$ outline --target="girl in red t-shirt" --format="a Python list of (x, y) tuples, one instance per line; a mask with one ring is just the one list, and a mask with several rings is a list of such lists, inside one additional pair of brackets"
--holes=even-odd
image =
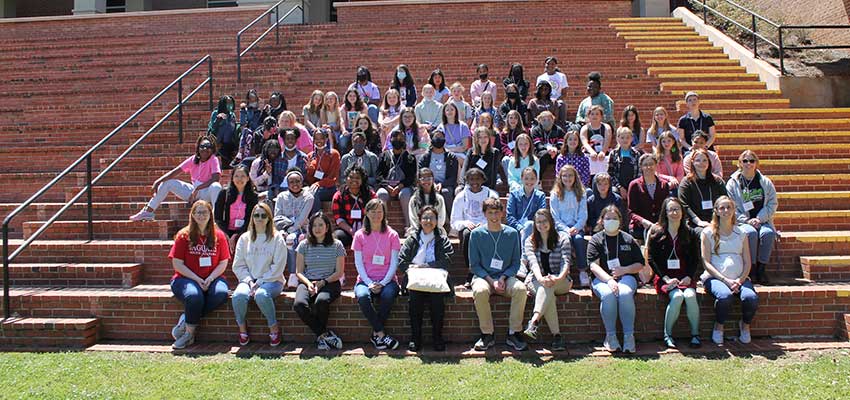
[(228, 286), (222, 275), (231, 256), (226, 235), (220, 230), (212, 220), (213, 210), (212, 206), (208, 201), (198, 200), (191, 208), (189, 225), (178, 232), (169, 255), (175, 272), (171, 282), (171, 289), (177, 299), (184, 303), (185, 312), (180, 317), (177, 324), (171, 331), (175, 341), (171, 347), (177, 349), (182, 349), (194, 343), (196, 329), (202, 317), (222, 305), (228, 298)]

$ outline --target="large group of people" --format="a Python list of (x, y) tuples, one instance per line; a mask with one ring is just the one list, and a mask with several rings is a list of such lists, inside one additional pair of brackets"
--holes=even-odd
[[(171, 254), (175, 271), (171, 289), (186, 307), (173, 331), (175, 349), (192, 344), (200, 318), (227, 300), (228, 285), (222, 277), (229, 263), (239, 283), (231, 295), (241, 344), (250, 342), (244, 313), (252, 297), (267, 320), (272, 347), (282, 342), (273, 299), (288, 285), (296, 290), (294, 310), (316, 336), (318, 349), (342, 348), (342, 340), (328, 325), (330, 304), (342, 294), (345, 257), (351, 257), (358, 273), (353, 291), (372, 333), (368, 339), (378, 349), (396, 349), (400, 342), (384, 327), (396, 298), (405, 291), (409, 297), (410, 350), (420, 350), (423, 342), (422, 321), (426, 305), (430, 310), (434, 348), (443, 350), (444, 300), (462, 283), (472, 292), (481, 335), (472, 347), (483, 351), (495, 344), (490, 298), (494, 294), (511, 298), (506, 344), (519, 351), (527, 347), (526, 338), (537, 339), (539, 322), (545, 320), (553, 336), (552, 349), (564, 349), (557, 312), (557, 297), (576, 287), (587, 287), (599, 298), (606, 350), (634, 352), (635, 291), (642, 285), (651, 285), (666, 302), (664, 344), (674, 348), (673, 327), (685, 302), (693, 346), (701, 346), (696, 288), (699, 282), (714, 299), (715, 323), (711, 341), (721, 344), (733, 297), (741, 298), (740, 342), (747, 343), (759, 299), (752, 283), (767, 283), (770, 256), (776, 233), (771, 224), (778, 200), (772, 181), (758, 170), (758, 156), (748, 149), (738, 156), (738, 169), (726, 180), (713, 145), (717, 135), (711, 115), (701, 110), (698, 93), (688, 92), (682, 103), (687, 109), (675, 124), (664, 106), (652, 110), (652, 123), (643, 129), (637, 107), (626, 106), (616, 122), (613, 99), (602, 91), (602, 76), (597, 71), (587, 74), (586, 97), (578, 104), (574, 120), (567, 117), (568, 82), (555, 57), (548, 57), (533, 87), (524, 77), (522, 64), (513, 64), (501, 85), (492, 82), (487, 64), (478, 65), (466, 97), (464, 83), (448, 83), (438, 68), (419, 91), (408, 67), (400, 64), (383, 96), (364, 65), (341, 99), (335, 92), (314, 91), (298, 116), (287, 110), (282, 93), (274, 92), (263, 107), (256, 91), (249, 91), (238, 110), (232, 96), (223, 96), (212, 114), (207, 133), (198, 137), (195, 154), (153, 183), (153, 198), (131, 220), (153, 220), (155, 210), (170, 192), (192, 204), (188, 226), (177, 234)], [(452, 262), (465, 264), (466, 276), (448, 276)], [(402, 223), (390, 227), (388, 209), (400, 209)], [(522, 326), (527, 298), (535, 302), (530, 320)], [(218, 183), (225, 168), (233, 168), (227, 187)], [(622, 346), (616, 331), (618, 318), (622, 329)], [(578, 282), (572, 283), (571, 270), (577, 271)], [(322, 212), (323, 203), (330, 203), (330, 213)]]

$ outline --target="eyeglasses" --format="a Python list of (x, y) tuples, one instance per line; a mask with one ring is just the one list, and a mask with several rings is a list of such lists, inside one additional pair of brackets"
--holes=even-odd
[(421, 219), (421, 221), (435, 221), (436, 219), (436, 217), (430, 216), (423, 216), (419, 219)]
[(421, 182), (430, 182), (434, 180), (434, 178), (429, 176), (427, 177), (420, 177), (419, 180)]
[(255, 213), (251, 216), (256, 219), (263, 219), (263, 220), (267, 218), (268, 217), (267, 214), (263, 213)]
[(756, 160), (752, 159), (745, 159), (740, 161), (743, 163), (746, 164), (752, 164), (756, 163)]
[(668, 213), (680, 213), (682, 211), (681, 208), (672, 208), (667, 210)]
[(193, 215), (200, 216), (209, 215), (209, 211), (203, 210), (199, 211), (197, 211), (193, 212)]
[(199, 146), (199, 149), (212, 149), (212, 145), (210, 144), (203, 144)]

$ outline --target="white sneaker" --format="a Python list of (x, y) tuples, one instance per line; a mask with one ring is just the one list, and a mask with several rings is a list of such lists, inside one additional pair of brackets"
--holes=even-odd
[(191, 333), (187, 331), (175, 341), (172, 346), (173, 349), (183, 349), (193, 344), (195, 340), (194, 334)]
[(317, 349), (321, 351), (326, 351), (330, 350), (330, 346), (327, 342), (325, 337), (321, 336), (317, 338)]
[(603, 347), (608, 351), (613, 353), (614, 352), (620, 351), (620, 345), (616, 335), (606, 335), (603, 343)]
[(636, 349), (635, 339), (633, 334), (629, 335), (624, 335), (623, 350), (626, 353), (635, 353)]
[(173, 328), (171, 333), (174, 340), (176, 340), (181, 337), (185, 333), (186, 329), (185, 318), (185, 314), (181, 314), (176, 325)]
[(741, 343), (748, 344), (751, 342), (751, 334), (749, 329), (744, 330), (744, 324), (741, 320), (739, 324), (740, 328), (740, 333), (739, 340)]
[(144, 209), (129, 217), (130, 220), (133, 221), (137, 222), (142, 221), (152, 221), (155, 219), (155, 215), (153, 212), (147, 211), (146, 212)]
[(716, 329), (712, 331), (712, 341), (716, 344), (720, 345), (723, 344), (724, 340), (724, 332), (721, 330), (716, 330)]
[(589, 274), (585, 271), (580, 271), (579, 277), (580, 279), (580, 287), (589, 287), (590, 285), (590, 281)]

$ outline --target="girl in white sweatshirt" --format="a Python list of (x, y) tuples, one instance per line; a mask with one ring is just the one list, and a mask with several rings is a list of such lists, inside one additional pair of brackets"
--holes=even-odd
[(234, 273), (240, 282), (232, 294), (233, 307), (239, 330), (239, 345), (247, 345), (250, 339), (247, 329), (246, 315), (249, 300), (252, 296), (267, 320), (269, 328), (270, 345), (276, 348), (281, 342), (280, 328), (277, 321), (274, 300), (282, 292), (287, 256), (285, 238), (277, 232), (272, 221), (273, 214), (267, 203), (261, 201), (252, 211), (248, 230), (240, 236), (236, 246), (236, 252), (232, 267)]

